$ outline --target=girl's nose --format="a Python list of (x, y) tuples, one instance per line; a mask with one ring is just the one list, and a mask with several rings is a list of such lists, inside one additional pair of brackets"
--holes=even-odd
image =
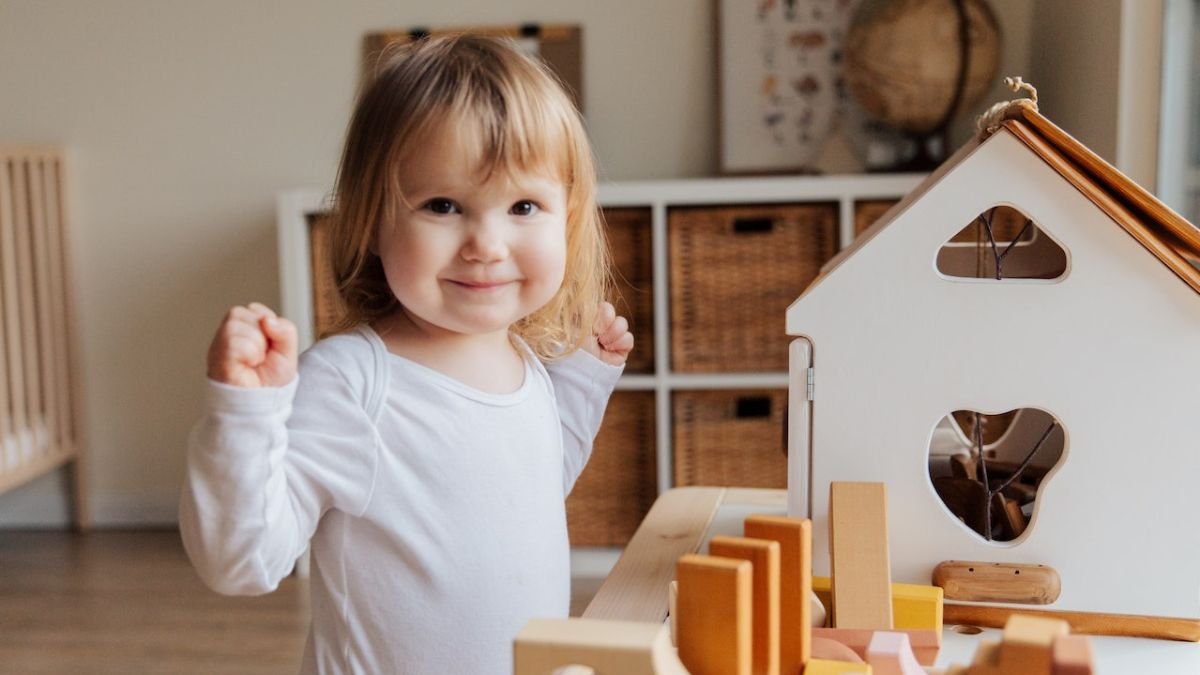
[(469, 262), (482, 263), (489, 263), (503, 260), (507, 255), (508, 249), (500, 227), (495, 223), (484, 220), (472, 224), (469, 228), (461, 253), (462, 257)]

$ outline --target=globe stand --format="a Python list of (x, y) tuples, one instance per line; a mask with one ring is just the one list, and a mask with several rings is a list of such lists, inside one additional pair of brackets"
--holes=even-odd
[(906, 134), (907, 137), (915, 143), (917, 150), (914, 156), (886, 170), (892, 172), (920, 172), (925, 173), (933, 171), (946, 159), (946, 148), (948, 144), (948, 127), (944, 126), (926, 134)]

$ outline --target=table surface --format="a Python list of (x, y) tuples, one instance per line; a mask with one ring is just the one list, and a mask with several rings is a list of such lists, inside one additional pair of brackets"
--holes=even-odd
[[(744, 517), (757, 513), (786, 515), (786, 491), (744, 488), (686, 487), (669, 490), (658, 498), (583, 614), (587, 618), (655, 622), (663, 622), (667, 616), (669, 582), (673, 579), (676, 560), (686, 553), (705, 553), (711, 536), (723, 534), (741, 536)], [(1097, 675), (1153, 673), (1157, 675), (1195, 675), (1200, 673), (1200, 644), (1194, 643), (1120, 637), (1090, 636), (1095, 654)], [(989, 628), (972, 635), (960, 634), (948, 625), (943, 632), (943, 645), (936, 663), (937, 668), (969, 663), (980, 640), (998, 640), (1001, 631)]]

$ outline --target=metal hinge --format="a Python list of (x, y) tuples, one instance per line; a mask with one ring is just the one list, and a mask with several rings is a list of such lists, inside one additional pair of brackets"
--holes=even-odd
[(814, 368), (810, 367), (807, 370), (807, 400), (811, 401), (815, 400), (815, 381)]

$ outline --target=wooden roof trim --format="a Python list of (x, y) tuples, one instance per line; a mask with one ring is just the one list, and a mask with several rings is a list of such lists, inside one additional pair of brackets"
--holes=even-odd
[[(1148, 197), (1192, 230), (1196, 230), (1188, 222), (1175, 214), (1114, 168), (1108, 165), (1076, 141), (1058, 129), (1058, 134), (1095, 161), (1088, 161), (1092, 166), (1103, 165), (1107, 171), (1098, 176), (1084, 171), (1056, 141), (1061, 139), (1044, 136), (1022, 120), (1006, 120), (1003, 126), (1034, 152), (1109, 216), (1144, 247), (1153, 254), (1194, 290), (1200, 294), (1200, 270), (1193, 266), (1181, 252), (1197, 254), (1197, 248), (1189, 246), (1191, 240), (1176, 236), (1177, 230), (1157, 218), (1158, 214), (1145, 211), (1137, 214), (1132, 207)], [(1142, 199), (1124, 202), (1117, 196), (1133, 196), (1127, 185), (1142, 193)], [(1048, 125), (1054, 126), (1036, 113), (1031, 113)]]

